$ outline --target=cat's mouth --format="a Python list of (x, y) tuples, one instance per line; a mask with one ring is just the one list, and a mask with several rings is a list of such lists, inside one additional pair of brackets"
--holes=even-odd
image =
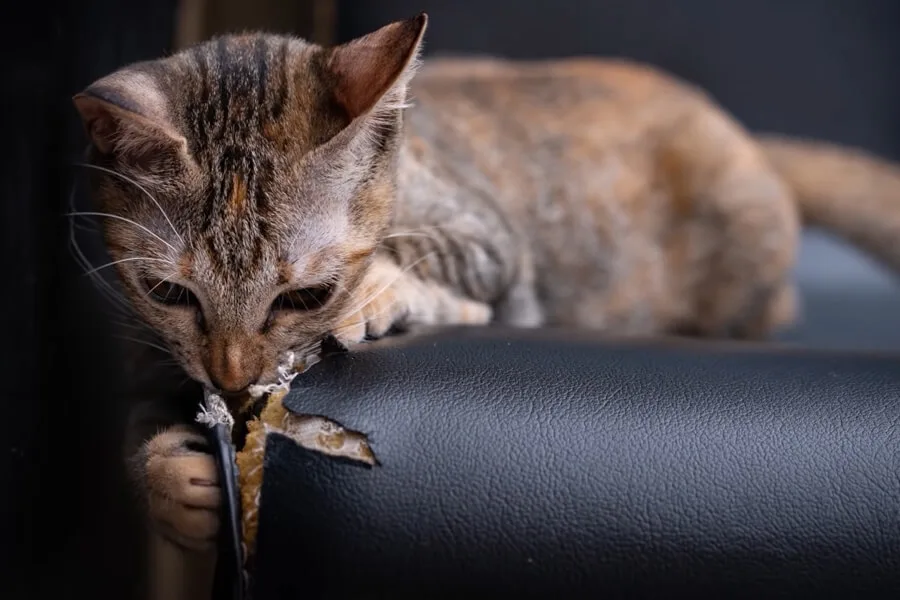
[(217, 395), (222, 398), (232, 415), (243, 417), (252, 416), (264, 402), (270, 393), (279, 388), (290, 385), (291, 380), (297, 375), (304, 372), (326, 355), (346, 352), (347, 348), (332, 336), (328, 335), (316, 347), (316, 352), (308, 351), (304, 353), (289, 351), (282, 362), (276, 370), (277, 376), (267, 383), (259, 381), (238, 392), (216, 391)]
[(219, 396), (223, 399), (227, 407), (232, 414), (237, 416), (248, 411), (257, 399), (250, 394), (248, 390), (244, 390), (240, 392), (217, 392)]

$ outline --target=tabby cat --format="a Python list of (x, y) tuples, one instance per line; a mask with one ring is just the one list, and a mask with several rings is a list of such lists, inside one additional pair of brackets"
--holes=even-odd
[[(91, 185), (110, 253), (127, 299), (193, 380), (230, 396), (274, 380), (285, 352), (314, 352), (326, 336), (348, 346), (418, 325), (500, 323), (521, 327), (553, 325), (598, 329), (617, 335), (676, 334), (761, 340), (794, 317), (796, 302), (791, 277), (801, 222), (827, 226), (896, 268), (900, 268), (900, 170), (862, 152), (805, 142), (752, 136), (701, 91), (644, 65), (587, 58), (522, 64), (490, 59), (438, 59), (415, 74), (427, 18), (422, 14), (331, 49), (281, 35), (251, 34), (219, 37), (166, 58), (130, 65), (97, 81), (73, 98), (90, 138)], [(140, 388), (149, 409), (134, 424), (130, 455), (153, 522), (171, 539), (188, 548), (208, 548), (216, 532), (219, 497), (214, 464), (189, 424), (198, 396), (183, 401), (155, 375)]]

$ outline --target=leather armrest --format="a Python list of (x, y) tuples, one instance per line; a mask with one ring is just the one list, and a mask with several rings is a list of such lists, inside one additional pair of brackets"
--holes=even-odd
[(284, 405), (294, 413), (323, 415), (367, 435), (380, 465), (369, 467), (319, 454), (275, 433), (267, 438), (252, 586), (254, 599), (326, 597), (465, 597), (486, 592), (528, 597), (672, 597), (677, 593), (730, 597), (896, 597), (900, 589), (900, 356), (816, 352), (781, 347), (683, 342), (609, 342), (568, 332), (481, 330), (457, 331), (397, 340), (326, 360), (298, 378)]

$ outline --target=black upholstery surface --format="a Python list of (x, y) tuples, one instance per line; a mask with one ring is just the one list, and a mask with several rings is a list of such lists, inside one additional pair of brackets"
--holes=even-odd
[(782, 341), (809, 347), (849, 350), (900, 350), (900, 277), (852, 246), (825, 232), (810, 230), (803, 236), (795, 272), (802, 303), (801, 315), (796, 324), (779, 336)]
[(270, 438), (262, 496), (254, 591), (255, 599), (334, 597), (472, 597), (491, 592), (516, 597), (712, 597), (745, 598), (897, 598), (900, 583), (900, 357), (692, 342), (616, 342), (552, 331), (492, 330), (450, 332), (380, 344), (355, 354), (332, 357), (300, 377), (286, 403), (292, 411), (325, 415), (369, 435), (381, 466), (368, 468), (318, 455), (277, 436)]

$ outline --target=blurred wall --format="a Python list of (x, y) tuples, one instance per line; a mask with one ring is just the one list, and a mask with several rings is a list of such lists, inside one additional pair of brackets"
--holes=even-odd
[(298, 35), (323, 44), (328, 44), (334, 41), (336, 9), (336, 0), (179, 0), (175, 38), (175, 48), (182, 48), (218, 34), (251, 30), (261, 30)]
[(3, 299), (0, 368), (4, 417), (0, 465), (0, 501), (3, 523), (0, 598), (13, 600), (64, 597), (86, 593), (91, 597), (134, 598), (141, 588), (141, 524), (135, 520), (135, 499), (125, 487), (120, 449), (126, 403), (120, 392), (123, 382), (116, 360), (117, 346), (102, 298), (74, 260), (69, 244), (69, 212), (74, 204), (84, 210), (88, 206), (79, 195), (77, 163), (87, 143), (71, 97), (95, 79), (127, 63), (160, 55), (171, 49), (176, 0), (136, 3), (111, 0), (52, 0), (40, 3), (5, 3), (0, 19), (10, 35), (0, 37), (0, 65), (4, 85), (3, 138), (6, 159), (0, 163), (0, 225), (2, 229)]

